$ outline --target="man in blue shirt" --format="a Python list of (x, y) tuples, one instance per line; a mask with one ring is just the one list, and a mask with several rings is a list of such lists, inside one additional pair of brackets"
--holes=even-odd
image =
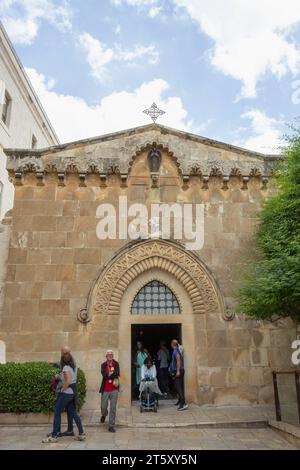
[(188, 406), (185, 401), (184, 384), (184, 372), (185, 374), (184, 365), (184, 360), (183, 351), (177, 340), (172, 340), (171, 345), (173, 350), (170, 368), (172, 376), (173, 376), (175, 383), (176, 390), (178, 395), (178, 402), (175, 404), (178, 405), (178, 411), (182, 411), (188, 408)]

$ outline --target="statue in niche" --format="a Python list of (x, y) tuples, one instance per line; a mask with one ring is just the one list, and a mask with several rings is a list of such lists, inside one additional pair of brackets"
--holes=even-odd
[(155, 146), (149, 151), (148, 156), (148, 162), (151, 174), (152, 173), (158, 173), (160, 168), (161, 162), (161, 153)]

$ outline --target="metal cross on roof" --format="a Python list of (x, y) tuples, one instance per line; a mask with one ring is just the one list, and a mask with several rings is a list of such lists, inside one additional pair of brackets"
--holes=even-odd
[(153, 122), (155, 123), (159, 116), (160, 116), (166, 113), (162, 110), (157, 107), (156, 103), (153, 103), (151, 107), (150, 108), (143, 111), (145, 114), (149, 115)]

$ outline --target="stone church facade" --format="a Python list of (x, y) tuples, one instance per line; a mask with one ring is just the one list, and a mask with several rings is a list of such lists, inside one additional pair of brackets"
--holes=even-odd
[[(88, 393), (86, 408), (99, 409), (99, 366), (108, 348), (115, 350), (121, 366), (122, 382), (126, 389), (121, 395), (121, 404), (129, 407), (131, 400), (132, 325), (180, 325), (181, 337), (185, 349), (186, 371), (185, 384), (187, 399), (197, 403), (228, 404), (268, 403), (273, 401), (272, 370), (291, 368), (291, 344), (296, 336), (295, 324), (288, 320), (272, 323), (256, 321), (236, 314), (235, 292), (241, 284), (243, 270), (255, 257), (253, 237), (261, 204), (272, 193), (271, 176), (275, 157), (263, 155), (154, 124), (97, 138), (39, 150), (6, 150), (9, 173), (15, 187), (15, 198), (10, 227), (10, 241), (4, 307), (1, 319), (0, 339), (6, 342), (8, 361), (55, 360), (62, 345), (69, 344), (87, 377)], [(99, 220), (96, 215), (98, 206), (107, 202), (118, 208), (119, 196), (126, 196), (129, 204), (142, 203), (147, 207), (154, 202), (184, 205), (188, 203), (204, 205), (204, 246), (196, 251), (186, 250), (186, 240), (154, 238), (131, 240), (123, 238), (100, 240), (95, 233)], [(163, 314), (139, 314), (132, 306), (140, 290), (155, 280), (168, 288), (177, 299), (179, 308), (175, 313), (167, 311)], [(158, 168), (151, 168), (148, 156), (154, 150), (160, 159)]]

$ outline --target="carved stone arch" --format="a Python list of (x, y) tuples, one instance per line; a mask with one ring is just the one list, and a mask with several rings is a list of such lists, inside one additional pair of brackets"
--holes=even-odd
[(155, 142), (148, 142), (143, 145), (144, 146), (139, 147), (129, 162), (128, 170), (128, 174), (130, 174), (131, 170), (132, 170), (133, 164), (137, 157), (144, 152), (148, 152), (152, 149), (155, 148), (162, 152), (166, 153), (174, 162), (178, 170), (179, 175), (181, 176), (182, 174), (182, 169), (180, 163), (178, 159), (174, 154), (174, 152), (169, 150), (169, 148), (164, 145), (154, 141)]
[(113, 315), (119, 315), (122, 298), (131, 282), (142, 273), (154, 268), (158, 268), (171, 274), (182, 284), (188, 294), (192, 304), (194, 314), (215, 313), (224, 314), (224, 304), (221, 294), (213, 277), (204, 264), (198, 257), (178, 243), (158, 239), (133, 242), (122, 249), (103, 269), (96, 280), (90, 294), (86, 311), (81, 320), (90, 321), (96, 315), (106, 314)]

